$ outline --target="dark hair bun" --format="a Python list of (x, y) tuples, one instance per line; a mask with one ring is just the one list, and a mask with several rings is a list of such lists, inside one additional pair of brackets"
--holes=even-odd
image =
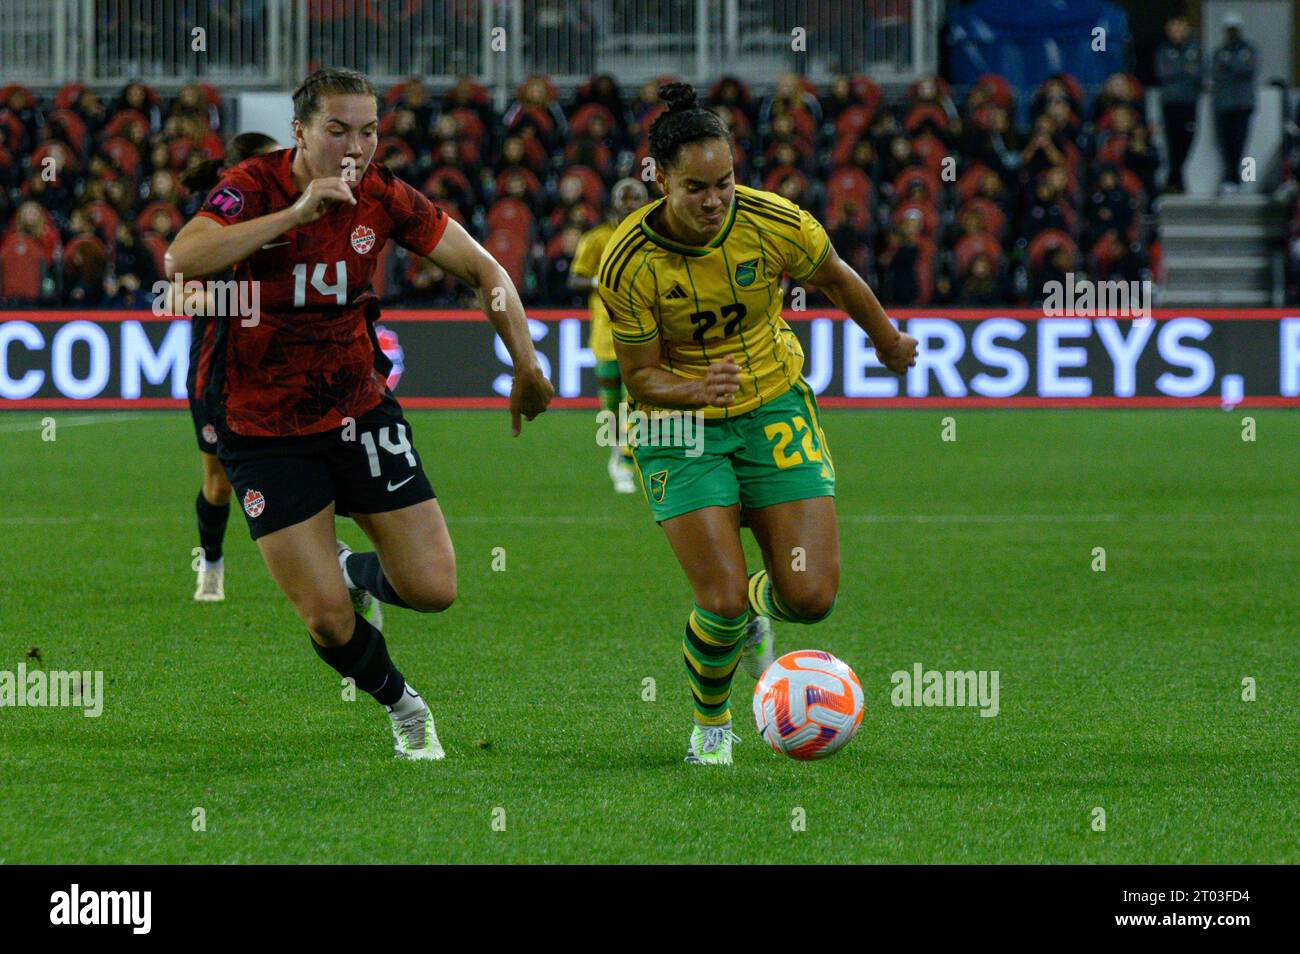
[(674, 82), (658, 87), (659, 98), (669, 106), (652, 123), (648, 132), (649, 153), (656, 163), (666, 167), (674, 164), (682, 147), (692, 143), (716, 138), (727, 139), (728, 135), (717, 115), (710, 110), (698, 107), (696, 90), (688, 83)]
[(695, 89), (691, 85), (681, 82), (673, 82), (661, 86), (658, 91), (659, 98), (667, 103), (670, 112), (683, 111), (696, 108), (697, 96)]

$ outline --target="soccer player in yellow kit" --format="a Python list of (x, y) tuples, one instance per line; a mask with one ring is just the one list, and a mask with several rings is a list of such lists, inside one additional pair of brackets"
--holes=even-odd
[[(659, 89), (669, 108), (649, 129), (649, 150), (664, 197), (627, 217), (608, 242), (598, 277), (599, 292), (610, 314), (616, 352), (631, 407), (671, 425), (633, 429), (635, 462), (649, 503), (692, 587), (695, 602), (685, 628), (683, 650), (696, 713), (686, 763), (731, 765), (733, 740), (729, 702), (733, 673), (742, 656), (756, 678), (774, 657), (770, 620), (813, 624), (830, 614), (838, 590), (840, 559), (834, 504), (835, 473), (812, 391), (800, 375), (805, 355), (782, 317), (782, 274), (819, 288), (870, 336), (882, 364), (899, 374), (915, 363), (916, 339), (895, 329), (865, 281), (837, 256), (824, 229), (811, 215), (778, 195), (735, 185), (730, 137), (715, 114), (695, 105), (695, 91), (678, 82)], [(763, 553), (764, 568), (749, 574), (740, 537), (742, 513)], [(661, 412), (703, 410), (703, 442), (692, 439), (686, 420), (663, 421)]]
[[(569, 274), (568, 287), (577, 291), (589, 291), (589, 308), (590, 316), (589, 347), (596, 360), (596, 374), (602, 408), (618, 418), (622, 396), (622, 384), (610, 329), (609, 317), (597, 289), (597, 275), (604, 250), (619, 223), (647, 201), (646, 186), (637, 179), (625, 178), (618, 181), (612, 188), (610, 218), (583, 235), (576, 250)], [(632, 493), (636, 489), (630, 452), (625, 442), (620, 441), (612, 449), (607, 471), (617, 493)]]

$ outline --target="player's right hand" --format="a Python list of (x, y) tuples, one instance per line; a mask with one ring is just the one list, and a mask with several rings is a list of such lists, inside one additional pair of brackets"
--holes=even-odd
[(701, 383), (702, 402), (704, 406), (727, 407), (733, 403), (735, 393), (739, 390), (741, 382), (741, 369), (731, 356), (726, 356), (720, 361), (712, 363), (708, 366), (705, 377)]
[(876, 356), (883, 366), (898, 374), (904, 374), (908, 368), (915, 365), (918, 342), (916, 338), (907, 333), (900, 333), (892, 346), (876, 349)]
[(355, 206), (356, 200), (350, 187), (342, 177), (326, 177), (312, 180), (299, 198), (291, 208), (295, 222), (299, 226), (311, 223), (322, 217), (334, 202), (348, 202)]

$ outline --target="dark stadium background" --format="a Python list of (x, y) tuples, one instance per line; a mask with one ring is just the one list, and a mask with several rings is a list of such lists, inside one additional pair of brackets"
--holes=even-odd
[[(186, 170), (222, 154), (224, 140), (249, 129), (313, 67), (342, 64), (366, 71), (383, 94), (381, 140), (375, 157), (459, 220), (508, 268), (527, 306), (582, 317), (586, 298), (566, 287), (571, 256), (583, 231), (602, 220), (613, 181), (645, 170), (647, 128), (662, 109), (654, 91), (665, 78), (695, 82), (735, 134), (738, 181), (781, 193), (815, 214), (888, 308), (952, 317), (959, 308), (1041, 310), (1046, 283), (1065, 279), (1151, 283), (1155, 305), (1205, 317), (1286, 318), (1265, 310), (1300, 301), (1300, 214), (1296, 200), (1295, 11), (1285, 4), (1245, 3), (1245, 38), (1259, 48), (1247, 150), (1258, 176), (1223, 195), (1211, 60), (1232, 4), (1209, 2), (954, 3), (935, 0), (665, 2), (417, 0), (54, 0), (15, 0), (0, 13), (0, 309), (65, 311), (44, 321), (47, 332), (96, 311), (149, 309), (167, 244), (201, 201), (179, 182)], [(1186, 194), (1173, 194), (1157, 61), (1167, 18), (1187, 15), (1203, 64), (1199, 128), (1185, 168)], [(474, 308), (468, 289), (391, 243), (383, 252), (374, 285), (387, 310)], [(53, 382), (53, 348), (25, 327), (2, 323), (5, 407), (72, 395)], [(1193, 398), (1212, 404), (1224, 372), (1244, 375), (1244, 395), (1291, 399), (1287, 330), (1251, 325), (1260, 340)], [(398, 329), (436, 354), (459, 346), (448, 325)], [(68, 375), (94, 380), (96, 356), (81, 342), (67, 354)], [(466, 366), (483, 379), (495, 373), (494, 354), (480, 346)], [(1206, 354), (1240, 354), (1217, 320)], [(86, 397), (110, 403), (133, 396), (109, 386)], [(37, 389), (12, 384), (33, 367), (46, 376)], [(144, 382), (142, 397), (166, 397), (171, 384)], [(828, 303), (814, 291), (797, 306), (824, 310)], [(444, 381), (410, 396), (447, 395)], [(594, 394), (590, 369), (583, 369), (582, 394)], [(929, 398), (938, 381), (905, 392)], [(1092, 337), (1088, 362), (1104, 352)], [(267, 128), (285, 145), (289, 130)], [(482, 386), (460, 397), (490, 397)]]
[[(210, 4), (155, 0), (17, 1), (0, 13), (4, 69), (0, 105), (0, 229), (5, 241), (2, 297), (6, 305), (128, 308), (146, 305), (165, 245), (197, 206), (177, 178), (245, 127), (241, 99), (256, 91), (291, 89), (312, 66), (345, 65), (364, 70), (384, 92), (384, 117), (377, 159), (425, 192), (477, 235), (507, 265), (528, 305), (584, 305), (565, 285), (569, 258), (583, 229), (600, 221), (613, 180), (642, 170), (646, 129), (658, 113), (654, 86), (668, 75), (695, 81), (735, 132), (738, 180), (785, 194), (824, 220), (840, 252), (866, 276), (887, 306), (1036, 306), (1043, 282), (1065, 269), (1097, 278), (1161, 278), (1158, 201), (1168, 173), (1152, 64), (1165, 16), (1184, 11), (1205, 25), (1205, 59), (1221, 39), (1221, 4), (1177, 3), (959, 4), (930, 0), (864, 0), (860, 2), (478, 2), (474, 0), (224, 0)], [(389, 247), (377, 288), (386, 300), (414, 308), (472, 305), (455, 281)], [(1255, 196), (1284, 190), (1293, 178), (1294, 126), (1286, 125)], [(1295, 115), (1273, 92), (1257, 104), (1257, 127)], [(1294, 65), (1268, 62), (1255, 81), (1292, 85)], [(1032, 147), (1035, 121), (1050, 124), (1051, 153)], [(968, 28), (978, 14), (993, 38), (972, 45)], [(193, 28), (205, 29), (206, 50), (193, 52), (186, 42)], [(44, 158), (58, 161), (58, 182), (40, 181)], [(790, 50), (794, 28), (806, 29), (806, 53)], [(1106, 51), (1091, 49), (1091, 29), (1107, 30)], [(1097, 184), (1107, 166), (1117, 174), (1109, 190)], [(943, 178), (943, 158), (955, 159), (953, 181)], [(1289, 33), (1295, 14), (1276, 18)], [(267, 129), (284, 143), (287, 129)]]

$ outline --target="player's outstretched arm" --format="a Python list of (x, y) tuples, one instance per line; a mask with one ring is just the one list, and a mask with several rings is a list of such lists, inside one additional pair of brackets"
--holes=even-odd
[(569, 290), (577, 292), (591, 292), (596, 286), (596, 280), (595, 276), (583, 275), (575, 272), (571, 269), (567, 278), (566, 285)]
[(440, 240), (428, 257), (437, 266), (474, 289), (485, 313), (505, 345), (513, 363), (514, 376), (510, 402), (512, 434), (516, 436), (521, 432), (521, 417), (530, 421), (545, 410), (554, 396), (553, 386), (542, 372), (529, 332), (523, 306), (513, 282), (505, 268), (454, 220), (448, 220)]
[(355, 205), (356, 201), (348, 184), (340, 176), (312, 180), (293, 206), (240, 223), (224, 225), (210, 218), (200, 216), (193, 219), (182, 228), (167, 250), (165, 257), (166, 278), (173, 280), (178, 273), (195, 278), (219, 273), (250, 256), (263, 245), (293, 228), (308, 224), (321, 217), (333, 202), (348, 202)]
[(889, 321), (886, 313), (867, 283), (850, 267), (840, 259), (832, 247), (827, 257), (808, 281), (823, 291), (835, 305), (848, 314), (867, 334), (875, 347), (877, 356), (884, 366), (899, 374), (915, 364), (917, 343), (913, 336), (899, 332)]
[(622, 376), (629, 394), (638, 402), (662, 408), (696, 409), (707, 406), (724, 407), (731, 405), (741, 382), (741, 369), (730, 356), (709, 365), (704, 378), (685, 378), (660, 368), (661, 344), (659, 339), (639, 344), (630, 344), (614, 338), (614, 345)]

